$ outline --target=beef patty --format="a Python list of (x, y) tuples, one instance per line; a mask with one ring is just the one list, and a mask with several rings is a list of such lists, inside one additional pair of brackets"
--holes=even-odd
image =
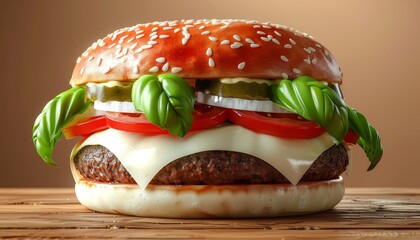
[[(152, 179), (151, 184), (187, 185), (212, 184), (258, 184), (281, 183), (290, 183), (282, 174), (269, 164), (258, 158), (247, 154), (229, 151), (206, 151), (189, 155), (178, 159), (168, 164), (158, 172), (158, 174)], [(121, 183), (136, 184), (134, 180), (113, 153), (103, 146), (98, 145), (84, 146), (74, 158), (76, 168), (84, 178), (92, 181), (101, 182), (123, 184)], [(301, 182), (326, 180), (338, 178), (345, 170), (349, 160), (346, 147), (342, 145), (334, 145), (321, 154), (303, 176)]]

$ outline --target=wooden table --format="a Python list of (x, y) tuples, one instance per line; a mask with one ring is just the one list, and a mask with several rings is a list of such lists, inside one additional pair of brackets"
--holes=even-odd
[(2, 188), (0, 192), (0, 238), (69, 238), (73, 239), (90, 238), (206, 238), (256, 238), (301, 239), (315, 238), (324, 239), (362, 239), (377, 238), (420, 239), (420, 189), (396, 188), (385, 188), (347, 189), (345, 197), (338, 206), (331, 210), (321, 213), (290, 217), (259, 219), (227, 219), (211, 220), (201, 219), (197, 220), (145, 218), (105, 214), (90, 211), (79, 204), (72, 189), (28, 189)]

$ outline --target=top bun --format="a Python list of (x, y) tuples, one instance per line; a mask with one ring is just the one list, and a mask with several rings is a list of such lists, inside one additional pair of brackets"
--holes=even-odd
[(94, 43), (78, 59), (70, 82), (72, 86), (85, 84), (89, 82), (105, 82), (113, 80), (132, 81), (144, 74), (174, 73), (184, 78), (197, 79), (203, 79), (229, 77), (241, 77), (271, 79), (292, 79), (303, 75), (331, 83), (341, 83), (342, 75), (338, 65), (330, 52), (310, 36), (297, 30), (280, 25), (256, 21), (238, 20), (184, 20), (180, 21), (154, 22), (121, 29)]

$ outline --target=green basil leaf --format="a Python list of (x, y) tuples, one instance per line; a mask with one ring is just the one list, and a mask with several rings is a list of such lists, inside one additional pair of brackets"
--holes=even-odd
[(371, 163), (369, 167), (368, 166), (368, 171), (373, 170), (382, 157), (383, 151), (381, 144), (381, 139), (374, 127), (369, 124), (365, 117), (361, 113), (356, 110), (352, 108), (348, 107), (349, 123), (349, 129), (359, 135), (359, 139), (357, 140), (357, 144), (363, 149), (369, 159)]
[(271, 92), (270, 97), (273, 102), (282, 107), (290, 111), (298, 114), (306, 119), (316, 122), (337, 140), (337, 142), (341, 142), (348, 130), (348, 117), (346, 105), (340, 96), (328, 86), (310, 77), (303, 76), (292, 80), (284, 80), (280, 81), (279, 85), (275, 85), (271, 86)]
[(62, 134), (61, 129), (67, 124), (78, 114), (83, 113), (88, 108), (90, 104), (84, 101), (85, 91), (83, 87), (74, 87), (58, 95), (46, 104), (46, 105), (35, 121), (33, 128), (32, 139), (37, 152), (45, 162), (51, 165), (57, 165), (51, 158), (54, 147), (58, 140), (61, 138)]
[(162, 74), (157, 76), (153, 75), (144, 75), (134, 82), (132, 90), (132, 101), (136, 109), (137, 110), (143, 112), (149, 121), (163, 129), (168, 129), (169, 132), (178, 136), (182, 137), (188, 132), (191, 127), (193, 119), (192, 114), (194, 110), (194, 103), (195, 99), (193, 90), (183, 78), (173, 74)]

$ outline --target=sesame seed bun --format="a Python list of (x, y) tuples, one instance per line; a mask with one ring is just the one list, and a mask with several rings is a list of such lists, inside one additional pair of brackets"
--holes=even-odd
[(70, 82), (72, 86), (85, 84), (89, 82), (106, 82), (111, 80), (132, 81), (145, 74), (175, 73), (184, 78), (200, 79), (206, 79), (228, 77), (241, 77), (271, 79), (293, 79), (302, 75), (309, 76), (318, 80), (333, 83), (341, 83), (342, 75), (337, 62), (327, 49), (308, 35), (291, 28), (276, 24), (242, 20), (187, 20), (182, 21), (154, 22), (121, 29), (94, 43), (78, 59)]

